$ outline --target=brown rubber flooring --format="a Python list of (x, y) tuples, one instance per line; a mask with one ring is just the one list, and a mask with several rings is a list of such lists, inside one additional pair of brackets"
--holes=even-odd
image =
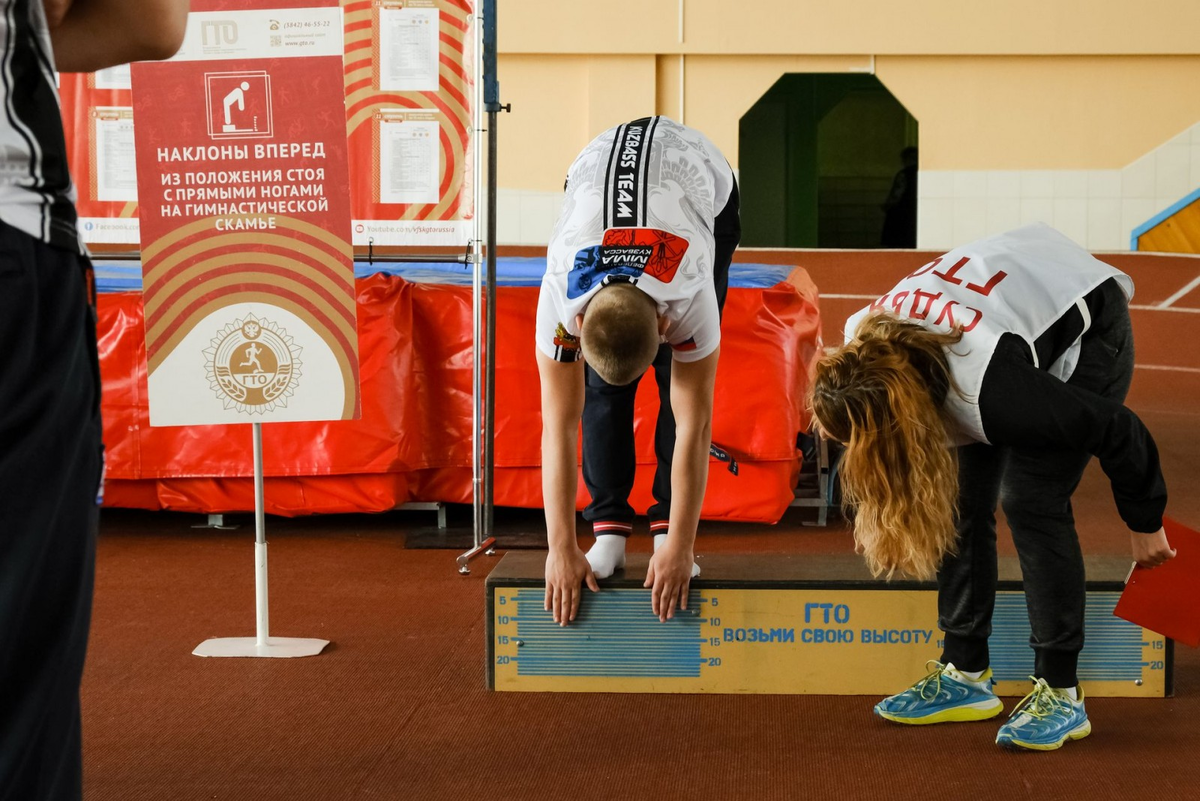
[[(405, 532), (428, 527), (432, 515), (415, 513), (270, 521), (272, 634), (327, 638), (335, 643), (323, 656), (297, 660), (200, 659), (189, 652), (206, 637), (253, 635), (253, 531), (247, 516), (236, 532), (192, 531), (196, 516), (106, 511), (99, 550), (94, 626), (83, 686), (86, 798), (90, 801), (217, 799), (455, 799), (911, 799), (1200, 799), (1200, 777), (1191, 761), (1200, 750), (1200, 651), (1176, 649), (1176, 697), (1159, 700), (1092, 699), (1087, 702), (1095, 733), (1052, 754), (1010, 754), (992, 744), (998, 722), (910, 728), (887, 724), (870, 714), (875, 698), (803, 696), (544, 695), (492, 693), (485, 689), (483, 578), (493, 561), (482, 557), (470, 578), (456, 575), (453, 551), (405, 549)], [(1171, 311), (1153, 309), (1200, 272), (1200, 264), (1179, 260), (1137, 275), (1141, 308), (1134, 313), (1139, 365), (1130, 400), (1157, 438), (1171, 495), (1170, 513), (1195, 527), (1200, 521), (1200, 498), (1194, 490), (1200, 444), (1199, 309), (1182, 297)], [(848, 553), (850, 539), (841, 525), (819, 530), (800, 526), (791, 515), (777, 527), (704, 524), (700, 552)], [(839, 320), (897, 276), (863, 272), (849, 256), (788, 253), (808, 268), (824, 293), (825, 341), (835, 342)], [(1082, 540), (1089, 553), (1127, 553), (1129, 546), (1104, 477), (1093, 464), (1074, 501)], [(529, 515), (499, 513), (499, 534), (529, 531)], [(646, 536), (630, 547), (648, 550)], [(745, 260), (768, 260), (758, 251)]]
[[(493, 693), (485, 689), (483, 578), (495, 561), (483, 556), (470, 577), (456, 575), (452, 551), (404, 549), (404, 528), (428, 525), (428, 513), (270, 521), (271, 632), (278, 636), (322, 637), (334, 641), (325, 655), (299, 660), (200, 659), (189, 652), (206, 637), (253, 635), (253, 532), (249, 518), (237, 532), (192, 531), (196, 516), (111, 511), (106, 517), (100, 545), (95, 617), (83, 689), (86, 799), (124, 801), (139, 799), (668, 799), (881, 799), (934, 798), (1017, 799), (1200, 798), (1200, 782), (1189, 762), (1200, 747), (1200, 652), (1177, 648), (1175, 698), (1160, 700), (1095, 699), (1088, 702), (1095, 734), (1054, 754), (1009, 754), (993, 745), (997, 721), (914, 729), (887, 724), (870, 714), (875, 698), (802, 696), (556, 695)], [(790, 518), (775, 528), (720, 525), (705, 530), (704, 551), (844, 553), (849, 545), (844, 528), (804, 529)], [(1087, 538), (1089, 552), (1120, 552), (1125, 545), (1118, 527), (1105, 525)], [(1099, 503), (1107, 492), (1102, 476), (1090, 475), (1079, 505)], [(512, 528), (501, 513), (498, 529)], [(630, 547), (647, 549), (645, 536)]]

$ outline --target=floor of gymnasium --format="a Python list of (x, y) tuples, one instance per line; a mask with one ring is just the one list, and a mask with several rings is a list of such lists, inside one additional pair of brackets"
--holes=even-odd
[[(436, 799), (787, 798), (892, 799), (954, 797), (1021, 799), (1200, 798), (1200, 778), (1188, 767), (1200, 743), (1200, 651), (1176, 649), (1175, 696), (1164, 700), (1094, 699), (1087, 702), (1095, 733), (1052, 754), (1012, 754), (992, 744), (998, 722), (911, 728), (887, 724), (870, 714), (875, 697), (795, 696), (546, 695), (490, 692), (485, 688), (484, 579), (495, 559), (482, 556), (468, 578), (455, 573), (454, 551), (406, 548), (406, 532), (429, 528), (429, 512), (267, 520), (271, 549), (271, 631), (278, 636), (324, 637), (334, 642), (321, 657), (295, 660), (199, 659), (190, 651), (206, 637), (253, 635), (253, 520), (239, 514), (237, 531), (194, 530), (196, 515), (105, 510), (99, 547), (94, 621), (83, 685), (85, 797), (91, 801), (159, 799)], [(1191, 490), (1200, 444), (1200, 314), (1200, 260), (1170, 259), (1139, 276), (1134, 318), (1139, 364), (1129, 402), (1156, 435), (1171, 495), (1170, 513), (1186, 523), (1200, 524), (1200, 499)], [(717, 524), (703, 526), (699, 552), (848, 553), (850, 536), (837, 521), (822, 530), (803, 526), (797, 509), (775, 527)], [(897, 276), (864, 274), (839, 254), (793, 254), (821, 287), (826, 342), (835, 341), (839, 321)], [(1126, 554), (1129, 546), (1104, 477), (1093, 464), (1074, 500), (1081, 537), (1088, 553)], [(527, 541), (537, 516), (500, 510), (499, 537)], [(775, 256), (750, 251), (739, 258), (759, 262)], [(649, 550), (644, 535), (630, 548)], [(1002, 534), (1002, 553), (1013, 552)]]

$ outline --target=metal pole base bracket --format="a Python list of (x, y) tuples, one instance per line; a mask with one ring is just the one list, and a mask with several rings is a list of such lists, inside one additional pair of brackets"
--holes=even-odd
[(477, 546), (457, 557), (458, 572), (462, 575), (470, 575), (469, 562), (473, 559), (481, 554), (494, 555), (496, 541), (494, 537), (489, 537)]

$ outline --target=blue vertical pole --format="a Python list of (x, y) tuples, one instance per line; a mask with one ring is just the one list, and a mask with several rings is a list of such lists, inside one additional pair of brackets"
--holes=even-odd
[(489, 113), (500, 111), (499, 96), (499, 89), (497, 73), (497, 17), (496, 0), (482, 0), (483, 6), (483, 61), (484, 107)]

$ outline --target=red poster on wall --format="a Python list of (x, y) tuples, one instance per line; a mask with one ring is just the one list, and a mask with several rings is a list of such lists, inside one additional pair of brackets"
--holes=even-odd
[(473, 146), (474, 66), (475, 46), (471, 22), (475, 0), (351, 0), (344, 3), (346, 55), (345, 83), (355, 246), (426, 245), (464, 247), (472, 235), (474, 215)]
[(90, 74), (65, 73), (60, 76), (60, 97), (70, 170), (76, 186), (80, 233), (86, 243), (135, 247), (139, 240), (130, 67), (125, 65)]
[[(359, 247), (413, 245), (463, 247), (472, 236), (474, 219), (473, 128), (475, 39), (471, 22), (476, 0), (342, 0), (345, 52), (344, 81), (354, 244)], [(70, 164), (77, 186), (81, 233), (87, 243), (136, 245), (139, 241), (136, 172), (133, 154), (134, 122), (129, 66), (88, 74), (62, 74), (60, 92)], [(295, 4), (295, 0), (260, 0), (252, 8), (284, 8)]]
[(316, 0), (301, 8), (270, 2), (246, 3), (194, 0), (183, 47), (171, 61), (133, 65), (133, 85), (150, 412), (152, 425), (347, 419), (358, 415), (358, 370), (344, 106), (341, 11), (335, 0)]

